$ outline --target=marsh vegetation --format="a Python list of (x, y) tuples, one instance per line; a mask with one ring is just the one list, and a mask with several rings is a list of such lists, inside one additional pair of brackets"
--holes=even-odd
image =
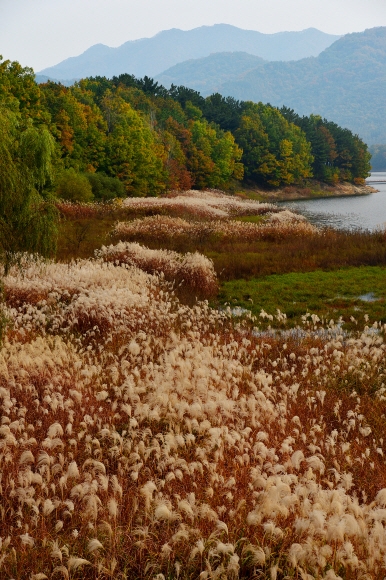
[[(58, 205), (63, 217), (58, 249), (77, 261), (57, 263), (27, 257), (5, 277), (5, 315), (8, 321), (0, 358), (1, 451), (1, 568), (4, 578), (145, 579), (248, 578), (383, 579), (386, 536), (383, 523), (386, 504), (384, 444), (386, 401), (384, 284), (385, 234), (320, 231), (292, 212), (214, 192), (192, 192), (163, 199), (129, 200), (113, 205)], [(353, 310), (357, 321), (344, 329), (336, 295), (346, 296), (342, 314), (344, 321)], [(231, 314), (235, 300), (253, 312), (239, 318)], [(359, 311), (357, 299), (361, 292), (373, 292), (376, 302), (364, 302)], [(69, 249), (68, 237), (82, 227), (86, 235)]]

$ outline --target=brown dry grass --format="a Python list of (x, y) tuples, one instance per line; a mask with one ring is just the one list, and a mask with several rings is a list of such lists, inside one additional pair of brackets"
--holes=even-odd
[[(384, 422), (386, 410), (385, 326), (378, 323), (348, 334), (338, 324), (322, 325), (315, 315), (305, 319), (302, 327), (288, 332), (258, 332), (256, 320), (234, 321), (230, 311), (211, 310), (206, 301), (189, 306), (179, 303), (162, 271), (175, 280), (182, 264), (195, 266), (190, 283), (205, 293), (215, 281), (214, 270), (206, 258), (181, 256), (199, 250), (213, 258), (216, 270), (223, 279), (355, 264), (385, 264), (385, 234), (326, 232), (271, 226), (252, 240), (210, 234), (196, 237), (165, 235), (162, 241), (142, 229), (147, 248), (130, 243), (104, 249), (97, 259), (65, 263), (25, 262), (23, 272), (14, 269), (5, 280), (7, 331), (0, 353), (0, 578), (23, 580), (65, 579), (212, 580), (286, 579), (311, 580), (382, 580), (386, 573), (386, 475)], [(76, 209), (66, 206), (59, 252), (67, 259), (92, 255), (113, 221), (129, 219), (124, 207)], [(257, 229), (238, 225), (238, 233)]]
[(302, 329), (289, 335), (255, 334), (248, 325), (235, 325), (227, 313), (214, 312), (204, 303), (190, 308), (179, 304), (162, 281), (131, 267), (86, 261), (68, 266), (31, 264), (22, 275), (15, 270), (6, 280), (8, 316), (12, 323), (0, 354), (0, 400), (3, 424), (0, 428), (1, 494), (1, 570), (4, 578), (37, 579), (62, 577), (93, 579), (116, 578), (157, 579), (166, 578), (309, 578), (384, 578), (386, 535), (383, 528), (386, 470), (384, 455), (384, 421), (386, 394), (384, 329), (377, 325), (351, 337), (343, 335), (339, 327), (321, 328), (314, 317)]

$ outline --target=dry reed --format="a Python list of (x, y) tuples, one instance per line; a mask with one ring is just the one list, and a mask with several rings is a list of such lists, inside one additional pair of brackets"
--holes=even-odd
[(53, 578), (207, 579), (272, 578), (325, 579), (382, 579), (386, 574), (386, 513), (384, 415), (386, 411), (385, 328), (376, 324), (348, 337), (332, 322), (323, 329), (315, 316), (305, 318), (302, 330), (282, 335), (260, 333), (246, 325), (234, 325), (230, 312), (213, 311), (205, 301), (190, 308), (179, 303), (163, 280), (120, 261), (118, 265), (100, 259), (69, 264), (26, 263), (23, 274), (14, 269), (5, 280), (9, 329), (0, 353), (0, 469), (0, 577), (19, 580)]

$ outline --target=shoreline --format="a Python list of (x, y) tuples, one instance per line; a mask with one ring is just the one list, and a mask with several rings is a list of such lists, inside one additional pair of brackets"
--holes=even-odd
[(313, 182), (307, 187), (288, 186), (269, 191), (258, 188), (244, 189), (240, 191), (235, 191), (234, 194), (240, 197), (254, 199), (265, 202), (281, 202), (303, 200), (320, 199), (334, 197), (338, 197), (361, 196), (379, 192), (379, 190), (369, 185), (357, 185), (346, 182), (340, 183), (334, 186), (329, 185), (318, 182)]

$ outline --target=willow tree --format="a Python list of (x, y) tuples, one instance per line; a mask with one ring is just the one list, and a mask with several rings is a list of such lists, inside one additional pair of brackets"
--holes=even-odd
[(23, 131), (19, 128), (17, 116), (7, 108), (0, 106), (0, 258), (6, 274), (9, 270), (10, 266), (17, 261), (23, 252), (38, 253), (46, 257), (52, 256), (56, 248), (58, 213), (48, 189), (53, 177), (53, 167), (52, 162), (55, 150), (55, 144), (52, 136), (45, 127), (34, 127), (31, 120)]

